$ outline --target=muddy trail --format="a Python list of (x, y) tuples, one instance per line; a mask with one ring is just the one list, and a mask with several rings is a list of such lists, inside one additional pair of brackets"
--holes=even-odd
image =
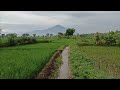
[(69, 55), (69, 47), (66, 47), (62, 53), (62, 60), (63, 64), (61, 66), (59, 71), (59, 75), (57, 79), (70, 79), (70, 75), (69, 62), (69, 57), (68, 59)]

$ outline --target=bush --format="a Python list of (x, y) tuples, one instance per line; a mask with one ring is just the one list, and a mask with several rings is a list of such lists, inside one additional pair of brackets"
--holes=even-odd
[(17, 40), (16, 42), (15, 38), (10, 37), (9, 39), (8, 37), (8, 42), (6, 44), (9, 46), (13, 46), (17, 45)]
[(17, 42), (19, 46), (20, 45), (24, 44), (24, 42), (23, 38), (17, 38)]
[(38, 43), (37, 42), (36, 38), (32, 38), (32, 42), (34, 43)]
[(1, 46), (2, 43), (1, 42), (1, 37), (0, 40), (0, 48)]
[(44, 40), (41, 40), (38, 42), (43, 43), (49, 43), (53, 41), (51, 40), (46, 40), (48, 39)]
[(120, 39), (118, 39), (118, 43), (117, 43), (119, 47), (120, 45)]
[(116, 39), (114, 37), (110, 36), (106, 37), (105, 38), (105, 44), (108, 45), (116, 45)]
[(21, 37), (17, 39), (17, 43), (20, 45), (27, 44), (37, 43), (37, 42), (36, 38), (28, 37)]
[(78, 42), (77, 45), (80, 46), (93, 46), (94, 44), (87, 42)]
[(95, 37), (95, 41), (97, 46), (101, 45), (102, 44), (101, 39), (99, 33), (97, 33)]

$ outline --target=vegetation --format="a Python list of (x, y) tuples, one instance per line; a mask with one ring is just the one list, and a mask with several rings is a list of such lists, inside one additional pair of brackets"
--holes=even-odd
[(6, 38), (2, 38), (1, 43), (2, 41), (1, 45), (2, 47), (11, 46), (15, 46), (19, 45), (30, 44), (37, 43), (38, 42), (36, 38), (34, 37), (28, 37), (29, 35), (26, 36), (26, 34), (24, 34), (20, 37), (17, 37), (17, 34), (13, 33), (9, 34), (8, 33)]
[(72, 35), (74, 35), (72, 34), (76, 31), (75, 30), (74, 28), (69, 28), (67, 29), (65, 34), (69, 36)]
[(71, 67), (72, 75), (73, 79), (93, 79), (97, 78), (96, 79), (119, 78), (120, 73), (119, 72), (120, 68), (119, 67), (119, 60), (120, 48), (116, 46), (119, 46), (120, 38), (118, 33), (111, 31), (111, 32), (103, 34), (97, 32), (96, 34), (80, 35), (80, 36), (75, 43), (70, 45), (70, 57)]
[(64, 44), (65, 43), (56, 42), (52, 42), (54, 43), (41, 43), (29, 45), (20, 46), (12, 47), (0, 48), (0, 78), (3, 79), (19, 79), (19, 78), (23, 79), (23, 78), (25, 79), (34, 78), (42, 69), (49, 60), (51, 56), (52, 56), (56, 49), (60, 47), (60, 46)]
[(70, 63), (71, 67), (72, 77), (74, 79), (103, 79), (107, 78), (105, 79), (109, 78), (113, 78), (109, 76), (108, 77), (106, 73), (101, 70), (99, 70), (96, 68), (95, 67), (95, 62), (92, 60), (86, 57), (84, 57), (86, 56), (82, 54), (81, 50), (76, 44), (72, 44), (71, 46), (70, 44)]
[(83, 53), (83, 56), (85, 56), (90, 59), (91, 59), (92, 62), (94, 62), (95, 68), (100, 69), (97, 71), (102, 70), (104, 72), (106, 72), (107, 76), (111, 76), (115, 78), (119, 78), (120, 74), (119, 71), (120, 73), (120, 69), (119, 65), (120, 65), (119, 59), (120, 60), (119, 54), (120, 56), (120, 49), (119, 47), (115, 47), (109, 46), (110, 47), (100, 46), (80, 46), (80, 51), (82, 55)]
[[(111, 31), (107, 33), (99, 33), (99, 32), (91, 34), (81, 34), (73, 35), (76, 29), (72, 28), (68, 28), (65, 33), (63, 33), (59, 32), (58, 35), (54, 36), (53, 34), (47, 33), (46, 36), (42, 37), (36, 36), (36, 33), (31, 36), (27, 33), (23, 34), (23, 35), (18, 37), (17, 34), (13, 33), (5, 35), (1, 33), (0, 44), (0, 78), (3, 79), (3, 78), (8, 79), (27, 79), (36, 77), (36, 76), (44, 67), (49, 61), (49, 60), (54, 53), (58, 50), (62, 51), (63, 50), (65, 46), (70, 46), (70, 65), (73, 80), (74, 79), (100, 79), (115, 78), (119, 78), (120, 74), (120, 61), (119, 63), (120, 57), (119, 58), (120, 52), (120, 35), (119, 31), (115, 31), (115, 32)], [(62, 62), (61, 61), (61, 57), (59, 57), (55, 63), (54, 65), (54, 69), (50, 78), (56, 78), (58, 74), (58, 69)], [(12, 47), (9, 46), (14, 46)]]
[(54, 64), (54, 69), (53, 69), (51, 74), (49, 78), (50, 79), (57, 79), (57, 78), (59, 74), (59, 68), (63, 62), (62, 61), (62, 56), (60, 55), (57, 59), (55, 63)]

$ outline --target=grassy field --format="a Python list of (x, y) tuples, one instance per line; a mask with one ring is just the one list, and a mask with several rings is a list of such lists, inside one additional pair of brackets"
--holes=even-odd
[(74, 79), (100, 79), (109, 78), (113, 78), (111, 76), (107, 76), (107, 74), (101, 70), (100, 70), (96, 68), (95, 67), (94, 61), (93, 61), (90, 59), (86, 57), (84, 56), (86, 55), (83, 55), (80, 49), (76, 44), (76, 43), (72, 44), (70, 46), (70, 66), (73, 80)]
[[(85, 36), (81, 37), (77, 36), (78, 37), (72, 37), (72, 39), (68, 39), (62, 38), (64, 39), (54, 38), (38, 38), (39, 43), (35, 44), (23, 45), (11, 47), (8, 47), (0, 48), (0, 79), (25, 79), (34, 78), (43, 68), (57, 49), (61, 50), (64, 46), (65, 45), (69, 45), (70, 47), (70, 66), (73, 80), (74, 79), (103, 79), (120, 78), (120, 47), (114, 46), (85, 46), (84, 44), (88, 44), (92, 45), (96, 42), (94, 42), (94, 37), (89, 36)], [(6, 39), (2, 40), (3, 43), (6, 42)]]
[(70, 45), (70, 61), (71, 65), (72, 77), (74, 79), (109, 79), (116, 78), (114, 79), (120, 78), (120, 55), (119, 57), (120, 53), (120, 47), (114, 46), (81, 46), (77, 44), (78, 41)]
[(18, 46), (14, 47), (10, 47), (0, 48), (0, 78), (3, 79), (20, 79), (20, 78), (24, 79), (28, 78), (27, 79), (35, 77), (35, 75), (37, 75), (49, 60), (51, 56), (52, 56), (56, 49), (60, 47), (60, 46), (64, 44), (65, 40), (58, 40), (60, 41), (56, 41), (49, 43), (42, 43), (27, 45)]
[(115, 78), (120, 78), (120, 48), (118, 47), (112, 47), (112, 46), (110, 47), (106, 46), (108, 47), (96, 46), (80, 46), (80, 52), (84, 55), (82, 56), (86, 56), (86, 57), (91, 59), (95, 63), (95, 67), (98, 68), (98, 69), (103, 71), (107, 73), (108, 76), (110, 76), (110, 75)]

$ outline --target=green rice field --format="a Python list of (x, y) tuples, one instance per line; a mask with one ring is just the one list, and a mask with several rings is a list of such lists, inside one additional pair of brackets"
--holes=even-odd
[[(56, 49), (60, 47), (60, 46), (64, 44), (64, 43), (63, 43), (59, 41), (60, 42), (55, 41), (57, 42), (47, 43), (40, 43), (36, 44), (26, 45), (11, 47), (0, 48), (0, 79), (25, 79), (34, 78), (41, 70), (49, 60), (50, 58), (54, 53)], [(64, 40), (62, 41), (64, 42)]]

